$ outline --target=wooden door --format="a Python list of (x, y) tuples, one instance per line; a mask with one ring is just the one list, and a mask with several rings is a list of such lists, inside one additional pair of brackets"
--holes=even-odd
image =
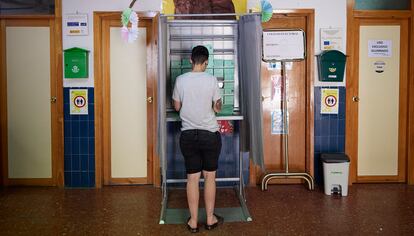
[[(306, 60), (294, 62), (286, 62), (286, 68), (288, 111), (288, 117), (289, 121), (288, 130), (289, 148), (288, 146), (289, 166), (289, 172), (310, 172), (313, 176), (313, 149), (311, 144), (313, 133), (313, 116), (312, 109), (313, 105), (310, 101), (313, 84), (310, 67), (312, 62), (313, 40), (313, 24), (312, 20), (313, 10), (300, 10), (296, 13), (292, 12), (285, 14), (275, 14), (269, 22), (263, 24), (263, 30), (292, 29), (300, 29), (305, 32), (307, 39)], [(283, 152), (282, 131), (279, 125), (282, 120), (282, 92), (285, 88), (282, 87), (281, 63), (270, 64), (262, 61), (261, 68), (262, 101), (263, 111), (263, 129), (264, 151), (264, 159), (266, 171), (283, 171), (285, 167)], [(255, 179), (260, 180), (261, 171), (257, 171)], [(288, 180), (291, 182), (298, 182), (298, 180)]]
[(57, 88), (57, 70), (56, 61), (55, 32), (54, 19), (49, 17), (20, 18), (1, 19), (1, 96), (1, 129), (3, 185), (57, 185), (57, 170), (64, 168), (57, 165), (63, 144), (62, 123), (58, 121), (58, 111), (62, 105), (61, 96)]
[(351, 178), (357, 182), (406, 182), (406, 172), (407, 150), (406, 146), (408, 83), (408, 39), (409, 25), (407, 19), (356, 19), (355, 24), (356, 28), (354, 36), (356, 41), (354, 52), (354, 76), (347, 79), (347, 120), (349, 119), (346, 130), (347, 136), (347, 151), (351, 157)]
[(103, 77), (103, 173), (104, 184), (153, 184), (153, 152), (154, 142), (153, 138), (155, 115), (154, 94), (153, 57), (154, 49), (153, 20), (139, 18), (139, 32), (138, 39), (132, 43), (124, 42), (121, 38), (121, 25), (118, 18), (104, 18), (102, 22), (102, 43)]

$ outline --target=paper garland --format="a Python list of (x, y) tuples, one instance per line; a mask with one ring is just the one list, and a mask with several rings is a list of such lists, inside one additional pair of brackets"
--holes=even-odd
[(253, 12), (260, 12), (261, 14), (261, 22), (267, 22), (272, 18), (273, 14), (273, 8), (269, 0), (260, 0), (260, 5), (259, 3), (254, 7), (252, 8)]
[[(121, 35), (122, 39), (129, 43), (131, 43), (135, 41), (138, 37), (138, 23), (139, 19), (137, 14), (131, 8), (127, 8), (129, 9), (124, 10), (121, 17), (121, 21), (123, 26), (121, 30)], [(131, 23), (131, 27), (129, 29), (128, 24)]]
[(262, 22), (266, 22), (270, 20), (272, 18), (273, 12), (273, 8), (271, 4), (268, 0), (261, 0), (261, 11), (262, 15), (261, 20)]

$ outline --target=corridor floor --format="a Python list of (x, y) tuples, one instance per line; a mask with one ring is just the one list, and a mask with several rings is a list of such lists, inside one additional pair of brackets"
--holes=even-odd
[[(199, 235), (352, 235), (414, 235), (414, 187), (401, 184), (360, 184), (351, 186), (347, 197), (333, 197), (324, 195), (322, 189), (308, 191), (303, 185), (270, 185), (268, 191), (263, 192), (257, 187), (246, 188), (247, 204), (253, 218), (253, 222), (237, 222), (225, 223), (212, 231), (207, 231), (202, 228)], [(159, 225), (161, 190), (150, 186), (118, 186), (99, 189), (63, 189), (44, 187), (16, 187), (0, 188), (0, 235), (169, 235), (190, 235), (183, 225)], [(218, 189), (216, 207), (226, 207), (237, 206), (237, 200), (233, 191), (229, 189)], [(169, 208), (186, 208), (185, 190), (175, 189), (169, 193)]]

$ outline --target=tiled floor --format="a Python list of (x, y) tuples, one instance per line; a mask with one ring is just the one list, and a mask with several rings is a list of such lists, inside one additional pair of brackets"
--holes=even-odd
[[(202, 229), (199, 235), (337, 235), (414, 235), (414, 186), (395, 184), (371, 184), (369, 185), (352, 185), (348, 197), (342, 198), (325, 196), (320, 188), (312, 192), (299, 185), (272, 185), (265, 193), (258, 188), (252, 187), (246, 189), (249, 210), (253, 218), (253, 222), (226, 223), (210, 233)], [(184, 225), (158, 225), (161, 197), (161, 190), (150, 186), (134, 186), (132, 187), (106, 187), (102, 189), (67, 189), (27, 187), (15, 188), (0, 188), (0, 235), (170, 235), (188, 235)], [(231, 191), (227, 189), (219, 189), (217, 197), (217, 207), (234, 206), (236, 201)], [(184, 190), (173, 190), (170, 196), (170, 207), (185, 207), (186, 203)]]

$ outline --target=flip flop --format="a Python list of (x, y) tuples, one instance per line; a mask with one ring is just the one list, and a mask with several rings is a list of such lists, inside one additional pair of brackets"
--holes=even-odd
[(224, 222), (224, 218), (214, 213), (212, 214), (217, 218), (217, 222), (213, 224), (210, 225), (206, 224), (205, 225), (205, 229), (207, 230), (211, 230), (215, 228), (219, 225), (223, 223)]
[(188, 228), (189, 232), (194, 233), (198, 233), (199, 232), (199, 228), (198, 227), (194, 228), (193, 228), (188, 224), (191, 218), (190, 216), (187, 221), (187, 230)]

